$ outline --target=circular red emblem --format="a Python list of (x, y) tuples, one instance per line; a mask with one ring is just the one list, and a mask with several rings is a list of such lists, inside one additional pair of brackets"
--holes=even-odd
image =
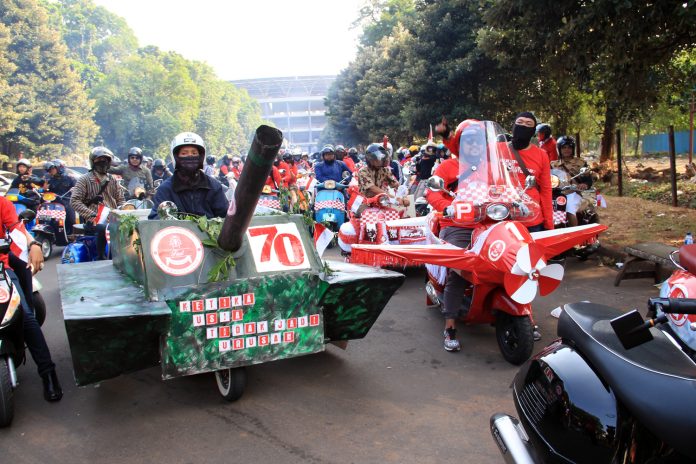
[[(688, 294), (687, 290), (681, 285), (676, 284), (670, 289), (669, 296), (671, 298), (687, 298)], [(680, 327), (684, 325), (688, 320), (687, 315), (683, 314), (674, 314), (670, 313), (668, 316), (676, 326)]]
[(500, 259), (504, 252), (506, 248), (506, 243), (502, 240), (495, 240), (490, 246), (488, 252), (488, 258), (494, 262)]
[(6, 303), (10, 298), (10, 294), (8, 290), (3, 286), (0, 286), (0, 303)]
[(199, 238), (191, 231), (181, 227), (168, 227), (156, 233), (150, 244), (151, 256), (155, 263), (164, 273), (175, 276), (181, 276), (189, 274), (198, 268), (203, 260), (204, 252), (203, 246)]
[(560, 206), (562, 206), (566, 205), (567, 201), (567, 200), (565, 196), (562, 195), (556, 198), (556, 204)]

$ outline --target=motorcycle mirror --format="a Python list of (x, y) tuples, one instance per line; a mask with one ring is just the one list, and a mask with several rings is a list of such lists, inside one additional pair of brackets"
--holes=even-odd
[(175, 203), (171, 201), (163, 201), (158, 205), (157, 212), (159, 218), (163, 220), (167, 220), (176, 219), (175, 214), (179, 211)]
[(649, 326), (645, 324), (643, 319), (640, 315), (636, 309), (611, 320), (610, 323), (615, 333), (626, 350), (630, 349), (652, 340), (653, 338)]
[(19, 214), (19, 219), (25, 222), (30, 222), (34, 220), (36, 216), (36, 214), (33, 210), (27, 209), (26, 209)]
[(527, 190), (536, 187), (536, 180), (535, 176), (529, 175), (531, 176), (527, 176), (525, 180), (525, 190)]
[(435, 192), (439, 191), (444, 190), (444, 181), (441, 177), (437, 176), (433, 176), (428, 179), (427, 184), (428, 188), (433, 191)]

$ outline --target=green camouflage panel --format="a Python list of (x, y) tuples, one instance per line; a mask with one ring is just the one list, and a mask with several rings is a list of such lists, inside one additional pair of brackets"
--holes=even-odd
[(327, 261), (332, 272), (324, 276), (326, 289), (321, 299), (321, 305), (323, 309), (325, 337), (331, 341), (358, 339), (364, 338), (392, 296), (405, 280), (405, 276), (399, 273), (373, 267), (334, 261)]
[(326, 289), (316, 274), (308, 272), (300, 274), (286, 274), (238, 280), (223, 287), (214, 284), (186, 292), (176, 299), (166, 301), (172, 313), (170, 332), (162, 344), (162, 371), (164, 379), (272, 361), (324, 351), (324, 332), (319, 299)]
[(57, 266), (63, 313), (73, 364), (76, 383), (81, 386), (115, 377), (121, 374), (158, 365), (160, 361), (159, 340), (168, 330), (171, 312), (164, 302), (149, 302), (145, 297), (143, 289), (117, 271), (110, 260), (76, 264), (63, 264)]

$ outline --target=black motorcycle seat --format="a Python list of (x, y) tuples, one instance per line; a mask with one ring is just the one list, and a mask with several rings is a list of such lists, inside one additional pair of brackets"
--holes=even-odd
[(684, 245), (679, 248), (679, 263), (688, 271), (693, 274), (696, 274), (696, 244), (689, 245)]
[(575, 303), (565, 305), (558, 326), (558, 334), (580, 352), (594, 370), (611, 388), (617, 397), (638, 420), (661, 439), (692, 459), (696, 459), (696, 441), (694, 434), (696, 427), (696, 364), (658, 328), (650, 329), (654, 339), (629, 350), (625, 349), (614, 332), (609, 321), (623, 313), (617, 309), (595, 303)]

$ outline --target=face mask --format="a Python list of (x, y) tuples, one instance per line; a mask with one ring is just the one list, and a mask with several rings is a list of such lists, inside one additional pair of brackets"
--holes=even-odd
[(94, 162), (94, 166), (93, 168), (98, 174), (105, 175), (107, 172), (110, 166), (110, 162), (106, 161), (96, 161), (98, 162)]
[(529, 127), (515, 124), (513, 127), (512, 136), (512, 144), (514, 148), (518, 150), (526, 148), (529, 144), (535, 132), (535, 127)]
[(197, 171), (199, 168), (199, 161), (198, 157), (192, 158), (187, 157), (185, 158), (179, 158), (177, 161), (177, 167), (186, 172), (191, 173)]

